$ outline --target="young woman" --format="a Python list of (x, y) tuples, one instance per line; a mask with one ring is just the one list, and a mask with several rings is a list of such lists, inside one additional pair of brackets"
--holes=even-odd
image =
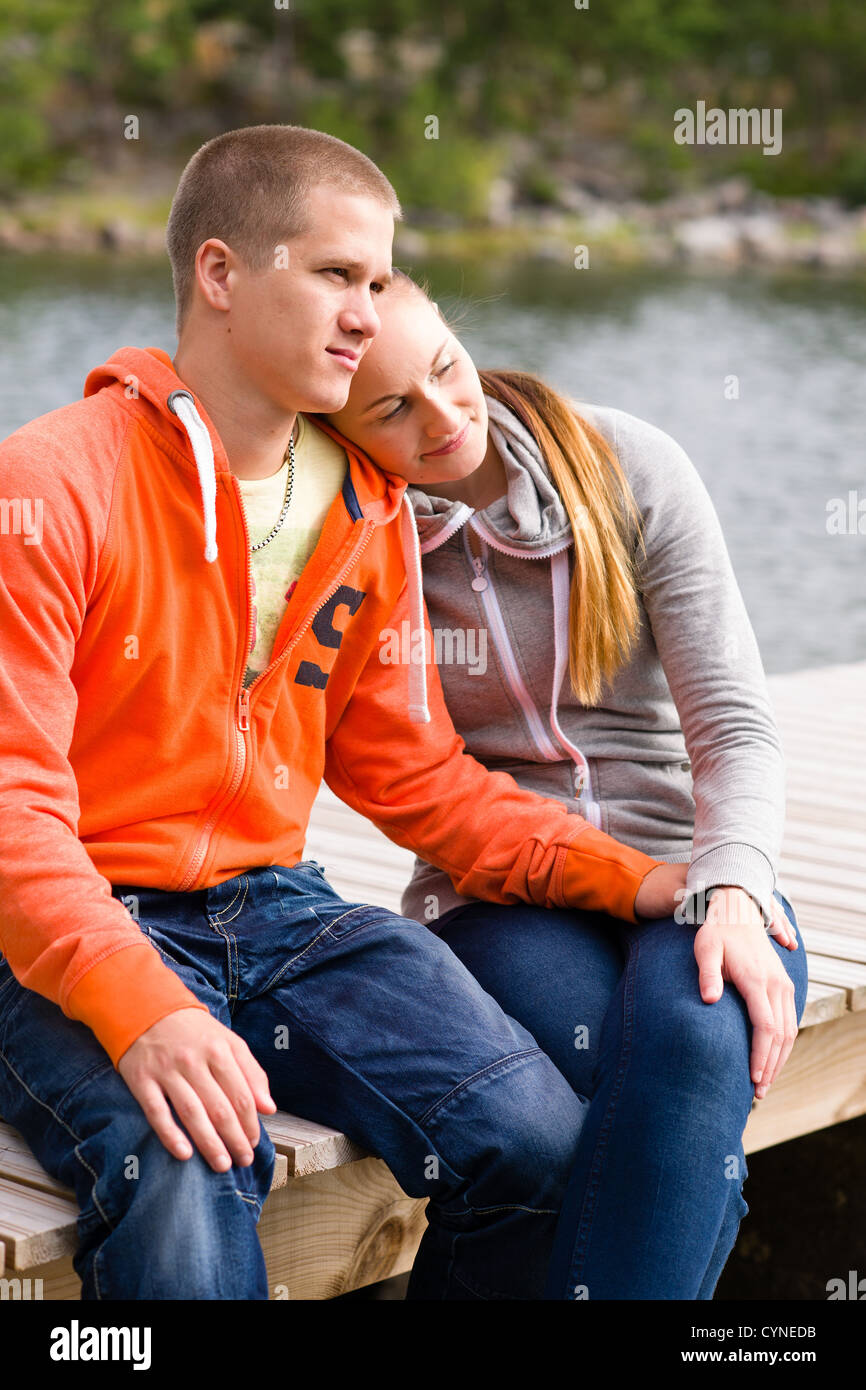
[(446, 874), (418, 860), (401, 909), (437, 931), (502, 1007), (533, 1034), (588, 1106), (558, 1227), (547, 1293), (553, 1299), (710, 1299), (748, 1207), (741, 1194), (747, 1169), (741, 1140), (754, 1096), (763, 1097), (787, 1059), (806, 1002), (806, 960), (793, 911), (774, 885), (784, 812), (783, 761), (760, 658), (711, 500), (686, 454), (665, 432), (620, 410), (568, 402), (532, 374), (477, 369), (423, 288), (401, 273), (379, 303), (382, 327), (357, 369), (347, 407), (328, 419), (386, 471), (408, 479), (423, 561), (423, 585), (448, 709), (471, 754), (544, 795), (559, 797), (601, 829), (664, 861), (689, 863), (686, 898), (674, 917), (631, 926), (607, 915), (478, 902), (457, 896)]

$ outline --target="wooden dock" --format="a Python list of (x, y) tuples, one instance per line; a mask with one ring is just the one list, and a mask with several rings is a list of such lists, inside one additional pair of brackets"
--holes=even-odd
[[(747, 1153), (866, 1113), (866, 815), (860, 789), (866, 780), (866, 661), (859, 663), (771, 677), (769, 684), (786, 752), (788, 801), (780, 886), (795, 908), (808, 954), (810, 983), (806, 1010), (792, 1054), (765, 1101), (755, 1103), (744, 1138)], [(382, 1161), (365, 1155), (340, 1133), (282, 1113), (265, 1120), (279, 1154), (272, 1188), (259, 1225), (273, 1299), (322, 1299), (409, 1270), (424, 1227), (424, 1201), (405, 1196)], [(74, 1195), (45, 1173), (16, 1131), (0, 1123), (0, 1297), (77, 1299), (81, 1288), (70, 1259), (76, 1243)], [(316, 803), (305, 853), (323, 864), (334, 887), (349, 900), (377, 903), (397, 911), (414, 856), (397, 847), (323, 788)]]

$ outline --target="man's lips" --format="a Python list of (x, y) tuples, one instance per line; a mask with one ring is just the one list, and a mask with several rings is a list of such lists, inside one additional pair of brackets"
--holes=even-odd
[(468, 432), (470, 422), (468, 419), (460, 433), (454, 437), (448, 444), (437, 450), (423, 453), (421, 457), (427, 458), (445, 455), (455, 451), (462, 446)]
[(348, 349), (330, 349), (329, 347), (328, 352), (352, 371), (356, 370), (360, 360), (360, 354), (356, 351)]

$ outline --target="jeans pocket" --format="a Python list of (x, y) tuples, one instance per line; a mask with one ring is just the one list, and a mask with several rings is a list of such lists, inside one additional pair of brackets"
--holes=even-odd
[[(374, 923), (383, 921), (395, 915), (385, 908), (367, 904), (348, 907), (331, 918), (319, 908), (317, 914), (331, 939), (338, 940)], [(413, 926), (419, 926), (414, 920), (406, 919)]]
[(165, 948), (164, 940), (157, 928), (156, 931), (151, 923), (139, 919), (135, 919), (143, 935), (160, 955), (164, 963), (174, 967), (177, 972), (185, 968), (184, 963), (178, 960)]

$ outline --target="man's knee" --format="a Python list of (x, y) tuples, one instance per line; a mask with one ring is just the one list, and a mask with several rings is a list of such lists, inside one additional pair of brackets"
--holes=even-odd
[(75, 1149), (83, 1175), (81, 1187), (78, 1266), (83, 1278), (89, 1270), (96, 1297), (175, 1298), (251, 1297), (250, 1291), (238, 1291), (234, 1282), (260, 1263), (255, 1228), (270, 1187), (274, 1163), (273, 1145), (263, 1130), (251, 1166), (215, 1173), (196, 1149), (185, 1161), (170, 1154), (146, 1121), (125, 1115), (115, 1124), (100, 1129)]
[(270, 1188), (274, 1163), (273, 1144), (262, 1127), (253, 1163), (245, 1168), (234, 1166), (225, 1173), (214, 1172), (195, 1148), (190, 1159), (179, 1159), (170, 1154), (148, 1122), (136, 1100), (129, 1092), (129, 1100), (108, 1116), (94, 1116), (86, 1137), (74, 1149), (79, 1171), (77, 1186), (83, 1218), (97, 1217), (108, 1227), (116, 1226), (135, 1201), (139, 1208), (146, 1206), (170, 1215), (172, 1223), (189, 1222), (193, 1229), (206, 1224), (209, 1205), (222, 1194), (238, 1192), (255, 1211), (256, 1219)]
[(469, 1205), (477, 1210), (504, 1205), (516, 1205), (539, 1210), (558, 1210), (572, 1166), (589, 1102), (577, 1095), (549, 1058), (538, 1050), (508, 1058), (471, 1078), (441, 1103), (429, 1121), (430, 1131), (437, 1135), (450, 1164), (470, 1177)]

